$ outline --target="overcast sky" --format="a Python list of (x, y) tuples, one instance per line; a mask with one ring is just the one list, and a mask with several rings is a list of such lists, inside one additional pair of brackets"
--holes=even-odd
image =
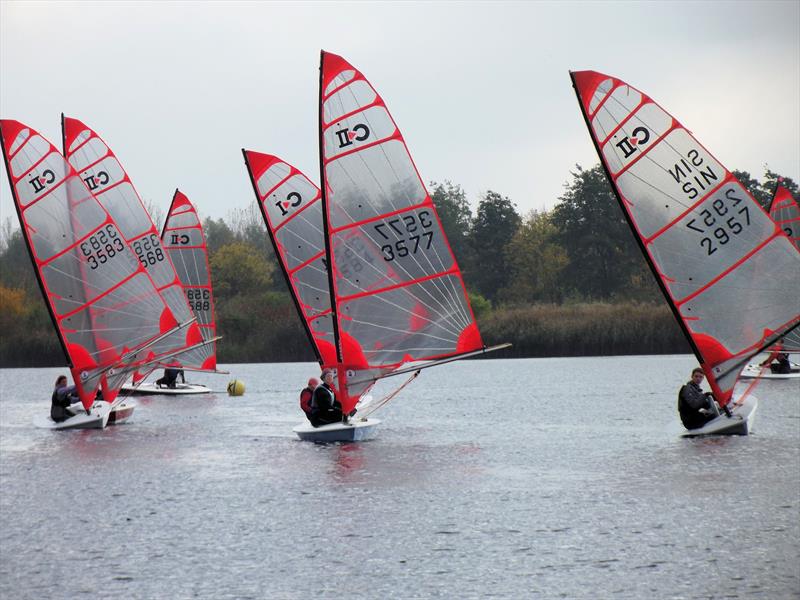
[[(60, 147), (60, 112), (83, 120), (103, 137), (120, 159), (143, 198), (166, 209), (176, 186), (186, 193), (204, 216), (222, 217), (255, 201), (240, 151), (242, 147), (278, 155), (319, 181), (317, 117), (319, 49), (340, 54), (364, 73), (384, 99), (399, 126), (425, 182), (450, 180), (463, 186), (474, 209), (480, 195), (490, 189), (511, 197), (520, 212), (554, 206), (574, 165), (593, 166), (598, 160), (576, 102), (568, 71), (591, 69), (614, 75), (647, 93), (678, 119), (729, 169), (742, 169), (761, 179), (765, 166), (800, 181), (800, 2), (499, 2), (399, 3), (117, 2), (2, 2), (0, 12), (0, 116), (28, 123)], [(0, 184), (0, 215), (16, 220), (7, 183)]]

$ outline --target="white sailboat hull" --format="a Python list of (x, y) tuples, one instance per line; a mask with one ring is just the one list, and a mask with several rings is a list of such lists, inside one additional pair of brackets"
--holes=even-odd
[[(778, 380), (785, 379), (800, 379), (800, 365), (793, 363), (791, 365), (791, 372), (787, 374), (772, 373), (768, 366), (766, 369), (755, 363), (753, 363), (746, 366), (741, 373), (740, 378), (751, 378), (772, 379)], [(764, 371), (762, 375), (762, 370)]]
[(102, 429), (106, 427), (108, 423), (111, 410), (111, 405), (107, 402), (96, 402), (88, 415), (82, 408), (78, 409), (77, 406), (74, 410), (78, 411), (74, 416), (69, 418), (64, 421), (56, 423), (48, 415), (35, 419), (34, 423), (37, 427), (55, 430), (82, 429)]
[(350, 423), (337, 423), (321, 426), (315, 428), (308, 422), (295, 426), (293, 430), (301, 440), (307, 441), (327, 443), (334, 442), (348, 442), (363, 441), (372, 437), (380, 420), (372, 418), (361, 420), (357, 420)]
[(701, 428), (685, 431), (680, 437), (694, 437), (710, 435), (749, 435), (752, 429), (756, 410), (758, 406), (758, 401), (754, 396), (750, 395), (740, 405), (734, 406), (735, 402), (730, 403), (732, 415), (731, 417), (723, 414), (707, 423)]
[(113, 407), (110, 412), (108, 421), (108, 425), (120, 424), (128, 420), (133, 414), (136, 404), (128, 400), (124, 400)]
[(144, 383), (137, 387), (130, 384), (122, 385), (121, 392), (133, 395), (181, 395), (204, 394), (211, 393), (212, 390), (206, 386), (197, 384), (178, 384), (173, 388), (158, 385), (154, 383)]

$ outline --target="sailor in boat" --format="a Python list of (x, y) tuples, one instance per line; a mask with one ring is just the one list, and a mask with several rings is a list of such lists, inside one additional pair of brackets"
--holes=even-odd
[(791, 374), (791, 364), (789, 358), (789, 353), (782, 352), (777, 354), (775, 358), (776, 362), (771, 362), (769, 366), (770, 366), (771, 372), (775, 374)]
[[(690, 380), (679, 391), (678, 409), (682, 423), (689, 430), (701, 428), (708, 422), (720, 416), (719, 408), (710, 392), (705, 392), (700, 388), (705, 376), (702, 368), (698, 367), (693, 369)], [(730, 410), (724, 407), (725, 412), (730, 417)]]
[(300, 394), (300, 406), (307, 418), (311, 421), (312, 419), (312, 399), (316, 388), (319, 384), (319, 380), (313, 377), (308, 380), (308, 386), (302, 390)]
[(312, 398), (311, 424), (315, 427), (344, 421), (341, 403), (336, 399), (335, 392), (333, 385), (334, 375), (332, 369), (324, 369), (321, 375), (322, 383), (315, 388)]
[(175, 388), (178, 376), (181, 376), (181, 380), (185, 385), (185, 377), (182, 369), (170, 367), (164, 370), (164, 376), (155, 381), (157, 386), (164, 386), (173, 389)]
[(768, 366), (773, 374), (787, 374), (791, 373), (791, 364), (789, 358), (789, 354), (778, 349), (779, 350), (772, 351), (767, 358), (758, 365), (764, 367)]
[(57, 378), (51, 400), (51, 419), (57, 423), (62, 422), (76, 414), (68, 409), (73, 404), (80, 402), (75, 385), (69, 386), (67, 384), (68, 380), (66, 375), (61, 375)]

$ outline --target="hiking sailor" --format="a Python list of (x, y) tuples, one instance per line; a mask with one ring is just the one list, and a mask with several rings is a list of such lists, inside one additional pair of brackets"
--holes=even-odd
[[(698, 367), (692, 370), (691, 379), (679, 390), (678, 408), (682, 424), (689, 430), (701, 428), (707, 423), (720, 415), (719, 409), (711, 392), (704, 392), (700, 386), (705, 376), (702, 368)], [(730, 410), (724, 407), (725, 413), (730, 417)]]
[(61, 375), (57, 378), (51, 400), (51, 419), (57, 423), (62, 422), (75, 415), (69, 408), (72, 404), (80, 402), (75, 385), (67, 386), (68, 379), (65, 375)]

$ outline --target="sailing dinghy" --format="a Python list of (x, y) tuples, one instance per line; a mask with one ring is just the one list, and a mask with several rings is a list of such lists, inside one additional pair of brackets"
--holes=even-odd
[[(148, 274), (123, 236), (122, 228), (89, 190), (76, 172), (54, 146), (30, 127), (13, 120), (0, 120), (0, 141), (15, 205), (36, 275), (85, 412), (57, 424), (47, 419), (46, 426), (56, 429), (85, 428), (103, 428), (109, 421), (112, 403), (116, 400), (121, 384), (130, 373), (141, 366), (141, 357), (153, 346), (180, 328)], [(96, 401), (100, 390), (104, 401)], [(133, 410), (130, 406), (121, 417)]]
[[(789, 190), (779, 183), (776, 188), (768, 210), (771, 218), (786, 234), (800, 252), (800, 208)], [(742, 377), (783, 380), (784, 379), (800, 379), (800, 365), (796, 362), (790, 362), (790, 373), (775, 373), (767, 366), (756, 363), (749, 364), (742, 372)], [(770, 353), (767, 359), (772, 359), (780, 352), (800, 354), (800, 327), (790, 332), (768, 349)], [(796, 273), (796, 277), (800, 280), (800, 273)]]
[[(194, 206), (185, 194), (176, 189), (161, 234), (161, 244), (170, 258), (182, 286), (184, 295), (197, 320), (203, 340), (209, 342), (198, 351), (202, 354), (202, 362), (199, 369), (192, 370), (211, 373), (227, 373), (217, 370), (216, 353), (216, 329), (213, 294), (207, 247), (200, 219)], [(125, 385), (122, 389), (138, 395), (189, 395), (210, 393), (211, 389), (205, 385), (188, 383), (178, 383), (172, 388), (152, 382)]]
[[(142, 381), (146, 373), (165, 367), (203, 369), (209, 354), (207, 347), (214, 343), (205, 339), (184, 295), (184, 289), (169, 254), (164, 248), (157, 230), (133, 185), (132, 181), (111, 149), (97, 133), (79, 120), (62, 115), (62, 126), (64, 155), (97, 199), (119, 225), (123, 238), (133, 249), (139, 262), (151, 277), (165, 303), (184, 328), (166, 336), (149, 348), (146, 359), (136, 358), (141, 367), (133, 371), (133, 381)], [(130, 392), (132, 386), (122, 386), (123, 391)]]
[[(352, 412), (378, 379), (410, 372), (506, 346), (485, 348), (470, 307), (464, 283), (432, 201), (414, 165), (403, 138), (380, 96), (360, 72), (338, 55), (321, 52), (319, 126), (322, 191), (296, 169), (273, 156), (243, 150), (251, 180), (276, 253), (320, 365), (334, 369), (337, 395), (345, 415)], [(378, 420), (365, 416), (397, 394), (410, 380), (388, 397), (372, 404), (345, 423), (317, 427), (305, 424), (293, 428), (300, 439), (312, 441), (354, 441), (370, 437)]]
[[(719, 406), (731, 404), (733, 417), (721, 416), (704, 426), (705, 434), (748, 434), (757, 405), (749, 390), (735, 389), (738, 376), (749, 359), (800, 325), (800, 297), (797, 293), (797, 274), (800, 267), (800, 255), (784, 232), (769, 217), (743, 186), (676, 120), (650, 98), (619, 79), (593, 71), (571, 72), (578, 100), (594, 144), (628, 222), (664, 294), (703, 369)], [(701, 430), (693, 430), (684, 435), (702, 434)]]

